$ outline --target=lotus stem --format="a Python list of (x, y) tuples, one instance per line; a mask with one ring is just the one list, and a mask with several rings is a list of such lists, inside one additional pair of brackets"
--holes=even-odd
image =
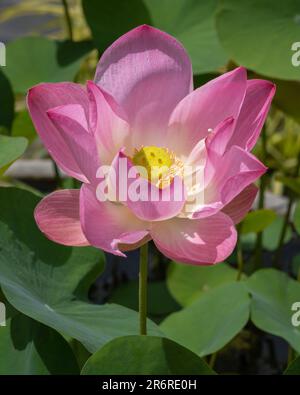
[(147, 288), (148, 266), (148, 243), (147, 243), (140, 247), (140, 259), (139, 263), (140, 267), (139, 276), (139, 306), (140, 328), (140, 335), (147, 335)]

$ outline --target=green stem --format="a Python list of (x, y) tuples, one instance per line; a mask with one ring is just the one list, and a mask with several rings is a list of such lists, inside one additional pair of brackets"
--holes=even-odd
[[(293, 194), (290, 195), (288, 206), (284, 219), (284, 221), (281, 232), (277, 249), (274, 258), (274, 266), (279, 266), (280, 261), (282, 253), (284, 242), (289, 224), (289, 222), (291, 211), (295, 198)], [(300, 169), (300, 154), (299, 154), (294, 174), (294, 177), (297, 177)]]
[[(262, 263), (262, 254), (263, 236), (263, 232), (262, 232), (257, 233), (257, 234), (255, 250), (255, 265), (254, 263), (255, 268), (258, 268)], [(261, 177), (260, 182), (259, 195), (259, 199), (258, 208), (263, 210), (264, 206), (264, 198), (266, 186), (266, 175), (265, 175)], [(267, 143), (266, 133), (265, 126), (262, 131), (262, 159), (263, 163), (266, 159), (267, 155), (267, 147), (266, 149)]]
[(58, 167), (54, 161), (55, 160), (52, 160), (55, 174), (55, 178), (56, 188), (58, 188), (62, 186), (62, 182)]
[(217, 358), (217, 353), (219, 352), (215, 352), (212, 354), (211, 355), (209, 362), (209, 366), (212, 370), (213, 369)]
[(139, 266), (140, 264), (139, 281), (139, 306), (140, 326), (140, 335), (147, 335), (147, 286), (148, 264), (148, 243), (147, 243), (140, 247), (140, 259)]
[(237, 246), (237, 259), (238, 271), (236, 281), (240, 281), (241, 278), (243, 273), (244, 267), (244, 262), (242, 249), (242, 245), (240, 239), (240, 234), (238, 235)]
[(67, 0), (62, 0), (62, 2), (64, 10), (65, 17), (67, 28), (69, 40), (73, 40), (73, 29), (72, 22), (70, 14), (68, 5)]

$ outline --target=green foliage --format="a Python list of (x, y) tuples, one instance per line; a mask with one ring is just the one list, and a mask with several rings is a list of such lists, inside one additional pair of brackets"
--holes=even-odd
[[(33, 211), (38, 202), (39, 198), (30, 192), (13, 188), (0, 188), (0, 247), (1, 251), (0, 262), (0, 282), (3, 292), (10, 303), (22, 313), (54, 329), (80, 341), (86, 346), (89, 351), (95, 351), (106, 342), (115, 337), (138, 333), (138, 317), (137, 313), (124, 307), (112, 304), (100, 305), (91, 304), (87, 300), (87, 291), (91, 283), (104, 268), (104, 254), (94, 248), (71, 248), (58, 245), (47, 240), (37, 228), (33, 216)], [(150, 320), (149, 325), (149, 333), (160, 334)]]
[(169, 289), (174, 298), (183, 306), (186, 306), (190, 304), (204, 293), (214, 288), (233, 281), (237, 279), (237, 271), (225, 263), (221, 263), (214, 266), (194, 266), (172, 262), (168, 270), (167, 283)]
[[(169, 292), (164, 281), (157, 282), (148, 282), (148, 315), (153, 319), (157, 318), (158, 319), (179, 309), (179, 306), (176, 302), (172, 297)], [(137, 299), (139, 285), (137, 281), (133, 281), (123, 284), (115, 289), (111, 296), (109, 300), (110, 303), (116, 303), (125, 306), (134, 310), (138, 311), (138, 297)]]
[(120, 36), (136, 26), (144, 24), (148, 24), (163, 30), (176, 37), (186, 48), (192, 60), (194, 73), (204, 73), (214, 71), (223, 66), (227, 61), (227, 57), (219, 42), (215, 28), (214, 15), (217, 4), (217, 0), (196, 1), (194, 0), (126, 0), (120, 1), (116, 0), (104, 2), (100, 2), (96, 0), (83, 0), (83, 8), (86, 19), (91, 29), (95, 43), (101, 53), (115, 40)]
[[(277, 216), (275, 220), (273, 221), (271, 225), (266, 228), (263, 235), (263, 247), (268, 250), (270, 251), (274, 251), (278, 246), (280, 236), (284, 221), (284, 218), (282, 217)], [(285, 244), (291, 240), (292, 234), (290, 227), (286, 230), (286, 234), (284, 240)]]
[(215, 352), (227, 344), (246, 324), (249, 318), (250, 308), (250, 299), (246, 288), (243, 282), (230, 282), (212, 289), (201, 296), (187, 307), (179, 312), (172, 314), (161, 323), (161, 328), (168, 337), (191, 350), (200, 356), (204, 356)]
[(27, 37), (20, 38), (12, 42), (7, 45), (7, 65), (3, 70), (10, 80), (15, 93), (25, 93), (28, 89), (37, 84), (43, 82), (57, 82), (73, 80), (77, 73), (82, 60), (93, 47), (90, 41), (76, 43), (74, 42), (58, 42), (42, 37)]
[(22, 136), (27, 138), (29, 142), (32, 142), (37, 136), (35, 129), (30, 116), (27, 110), (22, 110), (16, 114), (12, 127), (12, 133), (11, 131), (12, 136), (17, 137), (18, 137)]
[(6, 167), (19, 157), (25, 152), (27, 145), (27, 139), (23, 137), (12, 137), (8, 136), (0, 135), (0, 170)]
[(293, 217), (293, 223), (297, 232), (298, 232), (299, 235), (300, 233), (300, 202), (298, 202), (295, 208), (294, 214)]
[(11, 85), (9, 81), (0, 69), (0, 128), (4, 128), (9, 131), (11, 128), (14, 116), (14, 97)]
[(300, 31), (299, 14), (299, 0), (286, 0), (283, 5), (281, 1), (265, 0), (245, 0), (241, 1), (229, 0), (221, 0), (216, 17), (217, 29), (221, 43), (231, 58), (237, 63), (266, 76), (283, 79), (299, 79), (299, 68), (292, 65), (292, 52), (291, 47), (294, 42), (299, 42)]
[(79, 369), (76, 360), (69, 345), (61, 335), (49, 327), (43, 325), (22, 314), (14, 309), (6, 303), (7, 311), (6, 327), (0, 327), (0, 375), (31, 375), (66, 374), (79, 374)]
[(276, 214), (273, 210), (265, 209), (261, 209), (259, 210), (253, 211), (247, 214), (245, 218), (242, 223), (241, 229), (241, 233), (243, 234), (252, 233), (256, 233), (261, 232), (271, 224), (273, 223), (276, 218)]
[(284, 373), (286, 375), (300, 375), (300, 357), (298, 357), (288, 366)]
[(251, 311), (251, 318), (255, 325), (262, 330), (284, 338), (297, 352), (300, 352), (300, 327), (293, 326), (292, 321), (292, 316), (294, 313), (292, 309), (293, 304), (300, 301), (300, 283), (290, 278), (284, 273), (274, 269), (264, 269), (256, 272), (247, 280), (247, 287), (252, 296)]
[(108, 343), (89, 358), (82, 371), (83, 375), (113, 375), (117, 374), (122, 375), (126, 374), (137, 375), (181, 375), (188, 374), (193, 375), (206, 374), (215, 374), (205, 362), (194, 353), (178, 344), (166, 338), (149, 336), (128, 336), (115, 339)]

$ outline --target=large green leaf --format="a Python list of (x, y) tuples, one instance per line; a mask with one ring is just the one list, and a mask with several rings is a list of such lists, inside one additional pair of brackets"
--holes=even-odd
[[(82, 342), (92, 352), (96, 350), (106, 342), (116, 337), (138, 333), (138, 314), (124, 307), (112, 304), (98, 305), (87, 303), (87, 291), (91, 283), (102, 270), (104, 265), (104, 255), (98, 250), (86, 247), (72, 248), (57, 245), (47, 240), (37, 228), (33, 218), (33, 211), (40, 198), (27, 191), (14, 188), (0, 188), (0, 195), (0, 282), (4, 293), (9, 302), (17, 309), (27, 315), (61, 332)], [(160, 333), (154, 324), (149, 321), (149, 332), (154, 334)]]
[(166, 338), (147, 336), (128, 336), (115, 339), (111, 341), (89, 358), (81, 373), (85, 375), (125, 375), (129, 374), (134, 375), (180, 375), (187, 374), (191, 375), (208, 374), (215, 374), (205, 362), (194, 353), (178, 344)]
[(52, 329), (37, 322), (17, 311), (10, 306), (7, 306), (7, 318), (5, 327), (0, 327), (0, 375), (34, 375), (57, 374), (79, 374), (79, 369), (75, 357), (69, 345), (61, 335)]
[(300, 73), (299, 68), (292, 65), (292, 56), (294, 53), (291, 49), (293, 42), (299, 42), (300, 33), (299, 10), (299, 0), (286, 0), (283, 2), (271, 0), (245, 0), (241, 1), (231, 0), (221, 0), (219, 9), (217, 15), (217, 28), (221, 42), (231, 58), (236, 62), (264, 75), (276, 78), (287, 79), (300, 79)]
[(200, 0), (143, 0), (149, 11), (154, 26), (165, 31), (174, 36), (183, 44), (192, 60), (194, 74), (214, 71), (225, 65), (228, 59), (226, 54), (219, 42), (216, 30), (214, 16), (218, 1), (214, 0), (198, 1)]
[(262, 231), (270, 225), (276, 218), (276, 214), (273, 210), (267, 209), (258, 209), (260, 210), (253, 211), (247, 214), (242, 223), (241, 229), (241, 233), (243, 234), (252, 233), (257, 233)]
[(89, 41), (83, 42), (58, 42), (42, 37), (26, 37), (15, 40), (7, 45), (7, 65), (4, 71), (11, 81), (14, 91), (20, 93), (25, 93), (31, 87), (42, 82), (58, 82), (72, 80), (75, 76), (85, 55), (94, 47)]
[(252, 295), (251, 312), (251, 318), (255, 325), (262, 330), (284, 338), (297, 352), (300, 352), (300, 327), (293, 326), (292, 321), (292, 317), (295, 312), (292, 309), (293, 304), (300, 301), (300, 283), (290, 278), (284, 273), (274, 269), (262, 269), (253, 274), (247, 281), (247, 287)]
[(214, 266), (195, 266), (177, 263), (178, 262), (172, 262), (168, 270), (167, 279), (167, 284), (170, 291), (173, 296), (182, 306), (186, 306), (198, 298), (201, 294), (225, 283), (232, 282), (237, 278), (237, 271), (225, 263), (221, 263)]
[(100, 52), (103, 52), (109, 45), (123, 34), (139, 25), (146, 24), (151, 24), (148, 12), (145, 6), (141, 0), (112, 0), (108, 1), (90, 0), (83, 0), (82, 3), (84, 13), (88, 24), (92, 32), (94, 41)]
[(210, 354), (220, 349), (228, 343), (234, 336), (238, 334), (248, 321), (250, 306), (250, 299), (246, 288), (243, 282), (231, 282), (210, 290), (201, 296), (190, 305), (179, 312), (171, 315), (161, 324), (161, 328), (168, 337), (181, 344), (201, 356)]
[(219, 42), (215, 28), (214, 21), (214, 15), (217, 4), (217, 0), (208, 0), (204, 1), (192, 0), (125, 0), (121, 1), (117, 0), (113, 0), (105, 2), (100, 2), (96, 0), (83, 0), (83, 9), (88, 23), (92, 31), (95, 42), (98, 48), (101, 52), (120, 36), (136, 26), (144, 24), (150, 24), (176, 37), (184, 45), (192, 59), (193, 67), (195, 73), (203, 73), (215, 71), (226, 63), (227, 57)]
[(0, 169), (10, 164), (20, 156), (24, 153), (27, 146), (27, 139), (23, 137), (12, 137), (8, 136), (0, 135)]
[(300, 357), (298, 357), (288, 366), (284, 373), (284, 375), (300, 375)]
[(12, 90), (11, 85), (9, 81), (0, 69), (0, 128), (2, 127), (8, 129), (6, 130), (10, 130), (11, 128), (14, 116), (14, 96)]

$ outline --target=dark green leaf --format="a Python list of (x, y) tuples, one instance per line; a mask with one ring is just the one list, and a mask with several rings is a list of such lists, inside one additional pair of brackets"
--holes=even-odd
[(92, 32), (94, 41), (100, 52), (103, 52), (109, 45), (123, 34), (139, 25), (146, 24), (151, 24), (148, 12), (145, 6), (141, 0), (113, 0), (100, 2), (99, 0), (83, 0), (82, 3), (84, 13), (88, 24)]
[[(164, 281), (159, 282), (148, 282), (148, 312), (149, 316), (157, 317), (165, 315), (175, 311), (179, 309), (179, 306), (176, 302), (172, 297), (169, 292)], [(125, 306), (134, 310), (138, 311), (138, 288), (139, 286), (138, 281), (131, 281), (131, 282), (123, 284), (114, 291), (109, 300), (110, 303), (116, 303)]]
[(52, 329), (37, 322), (17, 311), (7, 304), (7, 318), (5, 327), (0, 327), (0, 375), (37, 375), (60, 374), (79, 374), (79, 369), (76, 360), (69, 345), (61, 335)]
[(288, 366), (284, 373), (284, 375), (300, 375), (300, 357), (298, 357)]
[(187, 374), (191, 375), (208, 374), (215, 374), (205, 362), (194, 353), (178, 344), (166, 338), (147, 336), (128, 336), (115, 339), (111, 341), (89, 358), (82, 371), (83, 375), (122, 375), (126, 374), (135, 375), (182, 375)]
[(11, 85), (9, 81), (0, 69), (0, 110), (0, 127), (7, 128), (5, 129), (10, 130), (11, 128), (14, 116), (14, 96), (12, 90)]

